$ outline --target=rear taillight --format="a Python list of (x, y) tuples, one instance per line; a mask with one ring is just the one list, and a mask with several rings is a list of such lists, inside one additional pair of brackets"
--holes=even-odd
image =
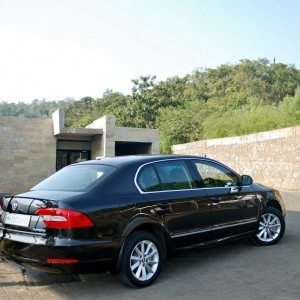
[(2, 215), (4, 211), (3, 210), (3, 199), (0, 198), (0, 217)]
[(75, 228), (91, 227), (95, 225), (86, 215), (80, 212), (66, 209), (52, 208), (39, 208), (35, 213), (36, 215), (40, 215), (47, 228), (63, 229), (68, 228), (68, 229)]

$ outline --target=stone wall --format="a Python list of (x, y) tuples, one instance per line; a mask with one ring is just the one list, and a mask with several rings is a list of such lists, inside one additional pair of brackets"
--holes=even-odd
[(32, 119), (22, 118), (0, 117), (0, 192), (19, 193), (27, 190), (51, 174), (55, 172), (56, 154), (56, 139), (53, 134), (53, 124), (51, 119)]
[(278, 189), (295, 190), (300, 191), (300, 126), (287, 128), (247, 135), (217, 139), (199, 141), (185, 144), (175, 145), (172, 148), (172, 153), (177, 154), (184, 154), (206, 156), (220, 161), (229, 166), (241, 174), (247, 174), (252, 176), (255, 181)]

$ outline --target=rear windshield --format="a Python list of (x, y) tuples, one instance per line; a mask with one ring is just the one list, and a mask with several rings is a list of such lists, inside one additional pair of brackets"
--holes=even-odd
[(76, 165), (63, 168), (32, 188), (31, 190), (38, 190), (61, 191), (87, 191), (89, 190), (101, 182), (116, 170), (116, 168), (111, 166), (103, 165)]

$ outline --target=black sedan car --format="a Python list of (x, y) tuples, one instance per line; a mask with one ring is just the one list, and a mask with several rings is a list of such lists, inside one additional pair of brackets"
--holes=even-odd
[(38, 184), (26, 193), (3, 198), (0, 208), (0, 256), (24, 265), (51, 272), (64, 271), (79, 271), (81, 266), (88, 264), (103, 266), (115, 271), (125, 284), (140, 287), (148, 286), (155, 281), (161, 271), (163, 260), (170, 251), (213, 244), (232, 239), (251, 237), (258, 245), (273, 245), (281, 239), (285, 230), (285, 208), (279, 191), (253, 183), (251, 177), (246, 175), (241, 176), (221, 163), (204, 157), (188, 156), (125, 156), (78, 163), (64, 168)]

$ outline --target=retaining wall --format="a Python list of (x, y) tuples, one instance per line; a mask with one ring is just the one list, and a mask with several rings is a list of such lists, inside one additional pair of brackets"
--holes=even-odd
[(300, 191), (300, 126), (296, 126), (248, 135), (199, 141), (185, 144), (181, 144), (172, 146), (172, 153), (177, 154), (184, 154), (206, 156), (220, 161), (229, 166), (241, 174), (247, 174), (253, 177), (254, 181), (279, 189), (294, 190)]

